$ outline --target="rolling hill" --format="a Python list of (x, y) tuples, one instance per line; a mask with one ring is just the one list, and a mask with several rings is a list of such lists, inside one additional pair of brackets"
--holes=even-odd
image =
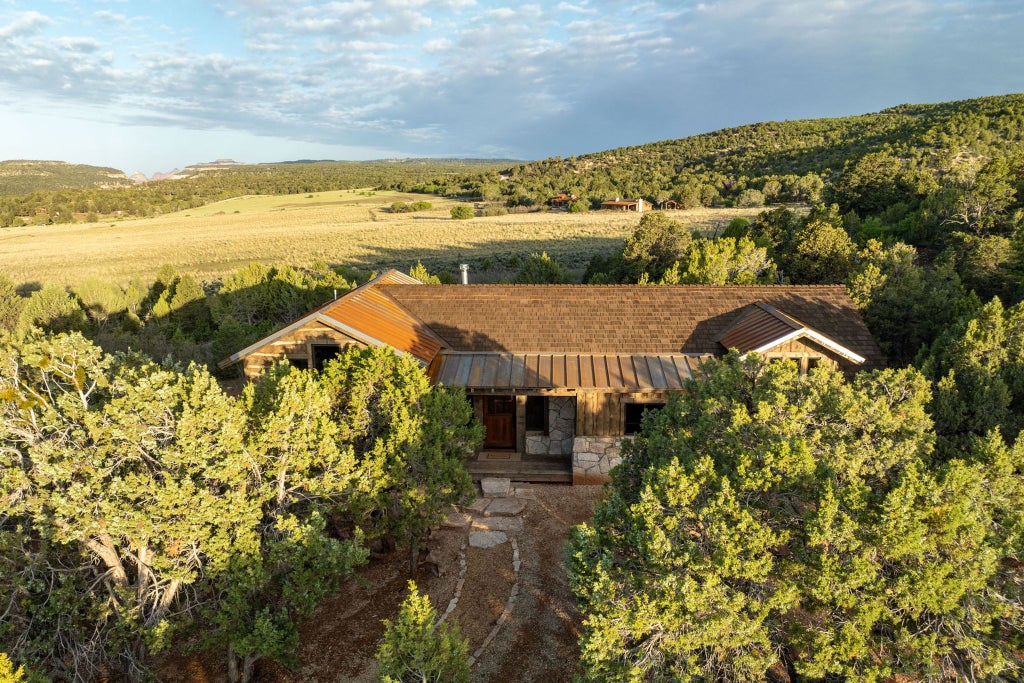
[(564, 158), (556, 157), (512, 167), (501, 179), (494, 173), (466, 179), (459, 186), (439, 179), (435, 184), (444, 193), (488, 193), (498, 189), (504, 198), (524, 198), (535, 203), (561, 192), (573, 193), (593, 201), (615, 197), (643, 197), (651, 201), (673, 198), (686, 205), (735, 202), (744, 189), (754, 189), (767, 195), (765, 199), (804, 200), (813, 181), (805, 179), (810, 173), (826, 183), (834, 181), (846, 165), (876, 151), (897, 155), (906, 166), (941, 174), (1001, 155), (1015, 154), (1024, 148), (1024, 93), (935, 104), (902, 105), (875, 113), (846, 117), (758, 123), (694, 136)]
[(56, 161), (18, 160), (0, 161), (0, 195), (19, 195), (42, 190), (91, 189), (104, 189), (133, 186), (134, 182), (123, 172), (117, 169)]

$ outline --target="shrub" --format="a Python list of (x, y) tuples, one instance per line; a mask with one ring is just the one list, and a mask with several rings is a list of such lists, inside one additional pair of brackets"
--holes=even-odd
[(457, 628), (447, 623), (435, 627), (437, 615), (427, 596), (419, 594), (415, 582), (409, 581), (410, 594), (402, 604), (397, 620), (384, 620), (385, 630), (384, 640), (377, 655), (380, 666), (379, 680), (385, 683), (409, 683), (427, 681), (441, 681), (459, 683), (469, 681), (468, 641), (462, 638)]
[(459, 220), (466, 219), (470, 219), (474, 217), (475, 213), (472, 207), (464, 204), (460, 204), (451, 209), (451, 218)]

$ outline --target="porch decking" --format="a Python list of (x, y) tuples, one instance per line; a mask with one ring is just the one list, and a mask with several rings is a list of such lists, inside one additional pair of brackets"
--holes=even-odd
[(530, 455), (507, 451), (488, 451), (467, 462), (466, 466), (474, 481), (486, 477), (500, 477), (522, 482), (573, 483), (572, 471), (571, 456), (567, 455), (546, 456), (542, 455)]

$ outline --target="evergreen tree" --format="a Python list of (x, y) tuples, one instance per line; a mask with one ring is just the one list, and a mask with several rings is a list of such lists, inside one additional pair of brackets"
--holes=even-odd
[(409, 580), (409, 595), (401, 606), (398, 617), (394, 620), (384, 620), (385, 634), (377, 655), (380, 666), (378, 680), (382, 683), (465, 683), (469, 681), (468, 643), (451, 624), (435, 625), (437, 615), (426, 595), (420, 595), (414, 582)]
[(826, 367), (801, 376), (794, 364), (731, 355), (709, 368), (706, 376), (645, 422), (637, 438), (625, 442), (623, 463), (613, 471), (609, 496), (597, 506), (592, 524), (575, 528), (570, 545), (570, 581), (584, 614), (582, 657), (587, 677), (604, 680), (765, 680), (771, 671), (791, 678), (869, 680), (899, 677), (919, 679), (996, 677), (1014, 669), (1022, 615), (1019, 588), (1002, 570), (1004, 557), (1014, 562), (1020, 550), (1019, 472), (1012, 455), (997, 436), (957, 457), (934, 459), (927, 405), (930, 395), (926, 380), (914, 370), (880, 371), (848, 380)]

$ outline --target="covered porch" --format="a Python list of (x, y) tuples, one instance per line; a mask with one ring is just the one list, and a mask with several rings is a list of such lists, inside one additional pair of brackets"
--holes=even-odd
[(610, 470), (618, 460), (621, 438), (636, 429), (644, 408), (663, 405), (669, 391), (682, 389), (686, 380), (692, 378), (706, 357), (683, 354), (518, 354), (499, 352), (453, 352), (444, 350), (430, 367), (431, 376), (438, 384), (463, 386), (472, 402), (475, 416), (485, 428), (483, 447), (466, 466), (474, 478), (499, 477), (519, 481), (557, 481), (587, 483), (605, 481)]

